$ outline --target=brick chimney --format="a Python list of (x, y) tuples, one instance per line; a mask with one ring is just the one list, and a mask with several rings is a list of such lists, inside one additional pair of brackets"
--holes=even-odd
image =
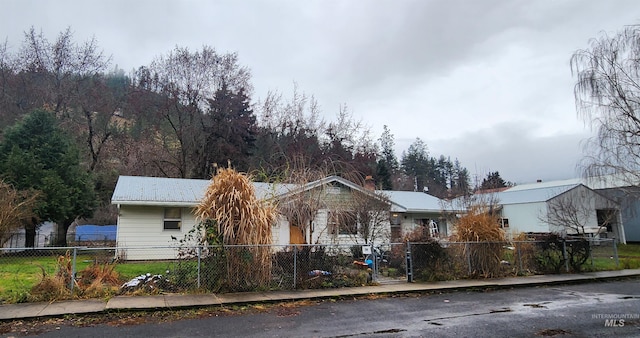
[(375, 182), (372, 176), (370, 175), (369, 175), (365, 177), (365, 181), (364, 185), (365, 189), (372, 191), (375, 191)]

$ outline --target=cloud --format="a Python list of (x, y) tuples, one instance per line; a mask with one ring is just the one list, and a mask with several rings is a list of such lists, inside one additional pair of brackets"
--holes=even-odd
[(0, 15), (0, 31), (13, 47), (19, 47), (25, 30), (34, 25), (52, 39), (69, 25), (80, 42), (94, 35), (106, 53), (113, 55), (113, 63), (127, 71), (150, 63), (154, 57), (165, 54), (177, 45), (197, 49), (207, 44), (220, 52), (237, 52), (241, 63), (252, 69), (255, 99), (264, 98), (270, 89), (289, 94), (295, 81), (301, 90), (316, 98), (327, 119), (334, 118), (340, 104), (346, 103), (353, 113), (371, 127), (374, 135), (380, 135), (383, 125), (389, 125), (402, 152), (418, 136), (437, 154), (456, 156), (471, 170), (499, 170), (507, 180), (527, 181), (539, 178), (574, 176), (574, 163), (580, 152), (577, 143), (588, 132), (577, 118), (573, 101), (573, 79), (569, 67), (569, 59), (575, 50), (588, 47), (588, 40), (603, 31), (611, 32), (639, 21), (637, 0), (599, 1), (568, 0), (560, 1), (499, 0), (378, 0), (356, 1), (329, 0), (235, 1), (191, 1), (119, 0), (80, 2), (72, 0), (43, 1), (29, 0), (5, 0)]
[(546, 181), (551, 180), (566, 179), (581, 176), (577, 166), (582, 154), (582, 142), (592, 135), (588, 132), (559, 133), (554, 135), (540, 136), (535, 135), (536, 125), (521, 121), (498, 124), (489, 128), (463, 134), (454, 138), (433, 140), (427, 143), (433, 157), (445, 154), (458, 159), (481, 181), (489, 171), (499, 171), (502, 177), (506, 180), (518, 183), (529, 183), (541, 179)]

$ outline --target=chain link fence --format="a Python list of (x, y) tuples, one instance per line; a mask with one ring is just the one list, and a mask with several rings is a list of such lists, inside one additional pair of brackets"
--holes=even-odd
[(45, 301), (78, 297), (100, 297), (124, 294), (146, 294), (180, 292), (227, 292), (329, 288), (359, 286), (375, 283), (446, 280), (464, 278), (513, 276), (540, 273), (558, 273), (594, 270), (615, 269), (618, 263), (615, 240), (583, 241), (563, 240), (559, 242), (537, 241), (483, 243), (475, 242), (460, 243), (446, 242), (414, 243), (389, 243), (375, 246), (347, 245), (275, 245), (253, 246), (184, 246), (132, 247), (4, 248), (0, 249), (0, 303), (12, 302)]
[[(88, 233), (68, 233), (65, 238), (69, 246), (80, 246), (84, 247), (88, 246), (93, 247), (116, 247), (116, 231), (102, 231), (104, 232)], [(45, 248), (50, 247), (59, 242), (58, 234), (54, 232), (46, 232), (37, 231), (34, 236), (33, 247), (38, 248)], [(2, 244), (3, 248), (24, 248), (26, 241), (26, 236), (25, 232), (13, 232), (6, 235), (6, 238)]]
[(469, 278), (483, 278), (517, 276), (536, 274), (563, 273), (618, 269), (619, 265), (615, 239), (571, 239), (553, 238), (548, 240), (528, 241), (494, 242), (446, 242), (408, 243), (408, 252), (410, 252), (411, 271), (407, 273), (409, 278), (418, 281), (430, 281)]
[[(3, 247), (8, 248), (21, 248), (25, 246), (26, 240), (26, 236), (25, 232), (14, 232), (6, 234), (6, 239), (2, 245)], [(34, 236), (34, 247), (45, 247), (50, 246), (53, 242), (52, 238), (53, 234), (50, 232), (43, 232), (37, 231)]]
[(316, 288), (329, 288), (366, 285), (373, 282), (377, 265), (363, 253), (361, 246), (313, 245), (259, 246), (208, 246), (176, 247), (172, 246), (138, 247), (0, 248), (0, 302), (17, 302), (60, 299), (76, 296), (86, 297), (119, 294), (148, 294), (170, 292), (230, 292), (272, 290), (286, 290)]

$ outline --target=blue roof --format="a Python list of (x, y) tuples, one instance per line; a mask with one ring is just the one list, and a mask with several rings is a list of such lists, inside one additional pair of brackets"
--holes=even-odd
[(80, 225), (75, 227), (75, 240), (78, 241), (101, 241), (99, 240), (116, 241), (117, 225)]

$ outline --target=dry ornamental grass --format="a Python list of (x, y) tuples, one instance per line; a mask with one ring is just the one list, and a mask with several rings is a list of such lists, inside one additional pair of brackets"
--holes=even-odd
[(237, 172), (231, 168), (221, 168), (212, 179), (203, 199), (196, 209), (196, 215), (201, 221), (214, 220), (218, 227), (218, 233), (222, 238), (224, 245), (253, 245), (253, 247), (236, 247), (229, 251), (226, 257), (226, 269), (230, 286), (236, 290), (242, 290), (251, 289), (258, 285), (267, 285), (271, 277), (271, 254), (268, 246), (259, 246), (271, 244), (271, 228), (275, 221), (277, 213), (275, 207), (267, 202), (257, 199), (251, 179), (247, 175)]

